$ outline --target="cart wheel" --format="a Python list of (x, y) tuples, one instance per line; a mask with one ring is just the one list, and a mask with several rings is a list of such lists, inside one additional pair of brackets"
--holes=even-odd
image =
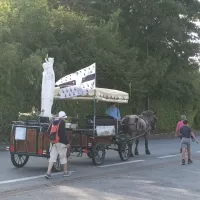
[(67, 159), (70, 157), (71, 153), (72, 151), (73, 153), (71, 146), (68, 148), (67, 149)]
[(52, 170), (55, 172), (60, 172), (62, 169), (62, 165), (61, 165), (59, 156), (58, 155), (57, 162), (53, 164), (53, 166)]
[(14, 166), (18, 168), (20, 168), (24, 166), (25, 166), (29, 159), (29, 156), (24, 155), (12, 154), (11, 155), (11, 161)]
[(124, 140), (120, 142), (118, 146), (118, 152), (120, 157), (122, 161), (126, 161), (130, 158), (131, 148), (131, 147), (127, 140)]
[(92, 160), (94, 164), (95, 165), (99, 165), (103, 164), (105, 157), (106, 152), (105, 149), (105, 145), (101, 144), (97, 144), (93, 146), (91, 153)]
[(90, 150), (87, 154), (88, 157), (91, 158), (92, 158), (91, 152)]

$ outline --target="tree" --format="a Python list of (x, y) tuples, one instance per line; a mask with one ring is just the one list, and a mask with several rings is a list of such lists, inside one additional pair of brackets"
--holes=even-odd
[[(105, 24), (100, 26), (94, 25), (86, 16), (75, 13), (71, 11), (67, 11), (61, 7), (55, 8), (49, 6), (46, 0), (13, 0), (6, 3), (7, 7), (1, 7), (0, 13), (5, 13), (0, 16), (2, 27), (0, 36), (1, 50), (0, 67), (2, 72), (0, 77), (0, 81), (5, 87), (1, 89), (3, 93), (0, 109), (4, 116), (7, 115), (3, 123), (8, 124), (13, 120), (17, 118), (18, 112), (27, 112), (34, 106), (40, 108), (41, 90), (42, 64), (47, 54), (55, 58), (55, 63), (54, 67), (57, 80), (65, 75), (87, 66), (95, 62), (97, 63), (97, 84), (103, 87), (123, 89), (128, 90), (128, 70), (133, 63), (136, 63), (134, 57), (136, 58), (137, 52), (133, 49), (127, 48), (125, 44), (121, 41), (117, 34), (113, 34), (109, 27)], [(8, 114), (9, 109), (12, 115)]]
[[(16, 118), (19, 111), (26, 112), (34, 106), (40, 108), (40, 97), (42, 70), (42, 63), (47, 54), (55, 58), (54, 68), (57, 80), (65, 75), (97, 62), (97, 85), (101, 87), (114, 88), (129, 92), (129, 86), (131, 82), (131, 97), (130, 104), (134, 112), (145, 109), (144, 101), (148, 96), (152, 107), (159, 109), (158, 113), (161, 120), (169, 118), (174, 120), (178, 115), (171, 116), (170, 110), (184, 110), (185, 106), (190, 112), (191, 119), (196, 112), (199, 95), (199, 78), (198, 65), (194, 62), (190, 62), (188, 58), (197, 54), (199, 50), (199, 44), (192, 42), (199, 34), (199, 28), (191, 22), (199, 17), (199, 2), (195, 1), (157, 0), (124, 1), (120, 0), (88, 0), (82, 1), (78, 0), (72, 1), (68, 0), (5, 0), (0, 2), (0, 43), (1, 47), (0, 68), (1, 72), (0, 79), (2, 96), (0, 103), (0, 110), (3, 114), (3, 124), (7, 124), (12, 120)], [(68, 105), (68, 110), (73, 110), (73, 106)], [(9, 109), (13, 116), (8, 113)]]
[[(171, 0), (166, 0), (162, 1), (158, 0), (143, 0), (139, 1), (129, 0), (131, 1), (117, 0), (112, 2), (112, 7), (109, 0), (108, 3), (104, 3), (104, 7), (109, 8), (97, 13), (95, 9), (100, 10), (100, 7), (94, 7), (94, 5), (98, 5), (98, 0), (94, 1), (93, 5), (92, 1), (88, 0), (83, 10), (79, 5), (82, 5), (80, 0), (78, 4), (74, 4), (76, 10), (80, 10), (95, 19), (100, 18), (109, 21), (109, 20), (106, 16), (112, 17), (114, 13), (118, 12), (117, 21), (117, 28), (114, 32), (119, 32), (123, 40), (127, 41), (127, 46), (137, 49), (137, 65), (129, 67), (129, 78), (135, 87), (132, 90), (133, 95), (139, 106), (139, 101), (145, 97), (149, 97), (153, 105), (155, 106), (157, 101), (165, 99), (170, 102), (173, 101), (178, 102), (183, 106), (196, 105), (199, 98), (199, 84), (195, 81), (199, 79), (199, 67), (197, 63), (191, 63), (189, 60), (190, 57), (196, 56), (199, 50), (199, 44), (192, 42), (199, 37), (199, 28), (192, 22), (200, 18), (199, 14), (200, 2), (195, 0), (190, 1), (186, 0), (181, 1)], [(166, 108), (166, 113), (168, 108)]]

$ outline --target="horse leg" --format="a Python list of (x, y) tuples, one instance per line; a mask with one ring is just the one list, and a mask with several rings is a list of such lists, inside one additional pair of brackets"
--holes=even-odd
[(148, 137), (146, 133), (144, 137), (145, 137), (145, 153), (148, 155), (150, 155), (150, 152), (148, 146)]
[(130, 157), (134, 157), (133, 150), (133, 144), (135, 143), (131, 142), (130, 146), (131, 150)]
[(138, 137), (135, 142), (135, 146), (136, 144), (135, 149), (135, 155), (139, 155), (138, 149), (139, 139)]

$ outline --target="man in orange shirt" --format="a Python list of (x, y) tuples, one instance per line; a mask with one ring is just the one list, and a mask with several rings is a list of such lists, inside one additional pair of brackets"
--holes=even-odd
[(60, 163), (63, 165), (64, 175), (62, 176), (66, 177), (71, 176), (71, 172), (68, 171), (67, 158), (67, 147), (68, 149), (70, 145), (69, 144), (67, 134), (66, 135), (65, 123), (64, 119), (68, 118), (67, 117), (66, 113), (64, 111), (60, 111), (57, 118), (53, 120), (53, 121), (48, 130), (48, 133), (51, 134), (52, 128), (52, 126), (57, 126), (57, 133), (59, 137), (57, 138), (59, 139), (58, 142), (52, 143), (52, 147), (50, 152), (50, 156), (48, 169), (46, 175), (44, 176), (48, 179), (52, 178), (51, 177), (51, 172), (53, 165), (53, 163), (56, 163), (58, 155), (59, 155), (60, 161)]

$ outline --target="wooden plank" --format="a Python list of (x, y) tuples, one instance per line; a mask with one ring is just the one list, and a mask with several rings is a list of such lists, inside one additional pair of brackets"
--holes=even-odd
[(12, 129), (10, 140), (10, 145), (13, 146), (14, 146), (14, 131)]
[(39, 150), (43, 150), (43, 134), (41, 133), (39, 133), (38, 140), (38, 147), (37, 152)]
[(107, 145), (110, 145), (112, 142), (112, 136), (99, 136), (97, 137), (93, 138), (95, 139), (91, 138), (88, 138), (88, 143), (99, 143)]
[(49, 140), (49, 136), (47, 132), (46, 132), (44, 133), (43, 134), (44, 138), (43, 143), (43, 150), (46, 150), (48, 153), (50, 145)]
[(87, 147), (87, 135), (82, 135), (82, 145), (83, 147)]
[(25, 141), (20, 140), (16, 141), (16, 152), (27, 152), (26, 145), (26, 141)]
[(37, 142), (36, 138), (37, 136), (37, 130), (35, 129), (27, 129), (27, 149), (28, 153), (35, 153), (37, 152), (36, 148)]
[(71, 146), (74, 147), (81, 147), (82, 137), (81, 139), (81, 134), (73, 134), (74, 137), (73, 138), (71, 142)]

